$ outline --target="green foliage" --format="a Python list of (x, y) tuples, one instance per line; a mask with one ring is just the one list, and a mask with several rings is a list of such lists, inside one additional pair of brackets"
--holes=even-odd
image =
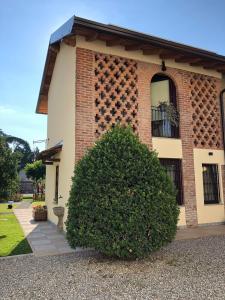
[(6, 137), (5, 135), (5, 139), (10, 148), (14, 150), (12, 151), (15, 153), (17, 153), (19, 160), (19, 168), (20, 170), (24, 168), (27, 163), (32, 162), (32, 160), (33, 154), (28, 143), (24, 140), (20, 138), (12, 136), (7, 135)]
[(0, 200), (6, 200), (10, 199), (13, 195), (13, 194), (17, 192), (19, 184), (17, 171), (18, 161), (17, 155), (14, 153), (12, 151), (7, 145), (5, 141), (1, 136), (0, 138)]
[(172, 183), (160, 163), (155, 152), (149, 151), (146, 145), (142, 144), (129, 128), (124, 128), (117, 126), (102, 137), (96, 144), (76, 165), (68, 205), (67, 238), (71, 246), (93, 247), (106, 255), (124, 258), (135, 258), (145, 256), (165, 245), (175, 237), (179, 211), (175, 198), (175, 192)]
[(5, 141), (9, 148), (10, 147), (11, 148), (13, 152), (17, 154), (18, 159), (19, 163), (18, 166), (19, 170), (23, 169), (27, 163), (30, 163), (35, 160), (39, 153), (39, 149), (37, 147), (32, 151), (28, 142), (18, 137), (12, 136), (5, 133), (0, 129), (0, 137), (2, 137)]
[(45, 169), (46, 169), (44, 164), (43, 164), (41, 160), (39, 160), (32, 163), (27, 164), (24, 169), (27, 177), (30, 178), (36, 182), (45, 178)]
[(7, 135), (2, 131), (4, 130), (0, 129), (0, 137), (3, 137)]
[(177, 127), (179, 126), (179, 114), (176, 108), (173, 103), (169, 103), (165, 101), (163, 101), (159, 103), (159, 107), (162, 111), (166, 113), (166, 117), (167, 117), (171, 124)]

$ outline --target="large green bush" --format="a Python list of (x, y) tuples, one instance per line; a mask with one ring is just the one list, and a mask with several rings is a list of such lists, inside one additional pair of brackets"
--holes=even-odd
[(156, 154), (148, 150), (147, 146), (141, 143), (129, 128), (124, 128), (117, 126), (101, 138), (76, 165), (73, 180), (68, 206), (67, 233), (67, 239), (72, 247), (80, 246), (87, 247), (92, 247), (107, 255), (128, 258), (143, 257), (171, 241), (175, 236), (179, 210), (175, 198), (175, 192), (170, 180), (161, 166)]

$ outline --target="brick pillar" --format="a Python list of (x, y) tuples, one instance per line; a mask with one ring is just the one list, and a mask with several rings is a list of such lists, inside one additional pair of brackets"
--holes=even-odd
[(150, 148), (152, 147), (152, 141), (151, 120), (151, 113), (150, 92), (150, 81), (151, 65), (143, 62), (138, 62), (138, 125), (138, 132), (140, 140)]
[(93, 67), (94, 55), (91, 50), (76, 48), (76, 100), (75, 123), (75, 159), (76, 163), (82, 156), (87, 148), (92, 146), (94, 142), (94, 83), (93, 85), (94, 75)]
[(188, 73), (182, 71), (182, 85), (178, 89), (179, 96), (180, 116), (180, 133), (182, 141), (183, 160), (182, 161), (183, 183), (184, 202), (185, 208), (186, 219), (186, 223), (188, 227), (194, 227), (198, 225), (196, 196), (195, 185), (194, 159), (193, 149), (192, 128), (192, 112), (191, 101), (189, 91)]
[[(177, 94), (177, 98), (180, 114), (180, 137), (182, 141), (182, 145), (183, 157), (182, 162), (183, 184), (183, 189), (187, 226), (198, 226), (195, 184), (194, 162), (193, 151), (192, 126), (192, 110), (189, 92), (188, 76), (188, 72), (173, 68), (168, 67), (165, 73), (167, 75), (173, 80), (176, 86)], [(138, 131), (141, 141), (146, 144), (151, 148), (152, 143), (151, 128), (151, 110), (150, 87), (150, 83), (153, 75), (157, 73), (162, 73), (161, 68), (159, 65), (142, 62), (138, 62), (138, 85), (139, 95), (138, 99), (139, 103), (139, 109), (138, 113), (139, 127)]]

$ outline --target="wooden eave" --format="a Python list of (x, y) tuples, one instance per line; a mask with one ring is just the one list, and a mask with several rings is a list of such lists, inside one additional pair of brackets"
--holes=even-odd
[(48, 99), (48, 93), (50, 85), (57, 54), (60, 48), (60, 43), (63, 42), (74, 47), (76, 44), (76, 35), (84, 36), (87, 41), (91, 42), (97, 40), (105, 41), (107, 47), (113, 47), (118, 45), (122, 45), (126, 51), (142, 51), (143, 55), (158, 55), (163, 60), (172, 59), (179, 63), (187, 63), (193, 66), (199, 66), (207, 69), (211, 69), (225, 74), (225, 56), (219, 55), (213, 52), (208, 51), (189, 46), (148, 35), (112, 25), (107, 25), (77, 17), (74, 16), (58, 29), (51, 37), (46, 60), (36, 111), (37, 113), (46, 114), (48, 113), (47, 103)]
[(59, 158), (55, 158), (54, 156), (61, 151), (63, 146), (62, 144), (57, 144), (59, 145), (56, 145), (39, 153), (38, 158), (39, 159), (45, 164), (53, 164), (55, 162), (59, 162), (60, 160)]

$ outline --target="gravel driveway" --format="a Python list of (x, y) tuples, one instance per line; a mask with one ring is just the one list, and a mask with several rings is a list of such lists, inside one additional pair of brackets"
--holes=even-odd
[(0, 299), (34, 300), (39, 299), (107, 299), (202, 299), (225, 299), (225, 236), (218, 236), (192, 240), (176, 241), (148, 259), (133, 262), (129, 261), (110, 260), (93, 252), (78, 254), (70, 254), (58, 256), (39, 257), (27, 256), (0, 260)]

